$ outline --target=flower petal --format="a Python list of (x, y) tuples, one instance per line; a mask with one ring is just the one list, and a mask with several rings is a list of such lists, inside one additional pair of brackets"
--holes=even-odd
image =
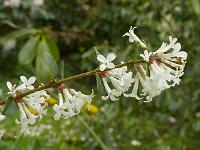
[(69, 107), (71, 105), (67, 102), (63, 103), (64, 104), (60, 107), (63, 109), (65, 109)]
[(111, 62), (112, 61), (116, 58), (116, 55), (113, 53), (109, 53), (107, 56), (107, 61)]
[(53, 110), (57, 112), (59, 109), (60, 111), (60, 109), (59, 105), (55, 104), (53, 107)]
[(12, 86), (11, 82), (7, 81), (7, 86), (10, 91), (12, 91)]
[(61, 112), (57, 113), (54, 115), (54, 119), (57, 120), (59, 120), (61, 116), (61, 113), (59, 113)]
[(112, 63), (108, 63), (107, 66), (107, 68), (115, 68), (115, 65)]
[(28, 83), (31, 84), (32, 84), (36, 81), (36, 77), (32, 76), (34, 77), (30, 77), (28, 80)]
[(174, 50), (177, 51), (179, 51), (181, 48), (181, 44), (180, 43), (176, 43), (174, 46)]
[(181, 51), (177, 52), (172, 52), (173, 57), (180, 57), (184, 59), (182, 60), (186, 60), (187, 58), (187, 53), (184, 51)]
[(36, 123), (36, 119), (32, 118), (28, 120), (28, 123), (32, 125)]
[(125, 33), (122, 37), (127, 36), (131, 36), (129, 32)]
[(102, 55), (97, 55), (97, 60), (98, 60), (103, 63), (106, 63), (107, 62), (106, 58)]
[(104, 100), (108, 100), (109, 99), (109, 95), (107, 96), (101, 96), (101, 99)]
[(105, 64), (101, 64), (99, 67), (100, 71), (104, 71), (106, 69), (106, 65)]
[(20, 85), (15, 89), (19, 90), (23, 90), (27, 88), (26, 87), (23, 83), (22, 85)]
[(20, 76), (20, 78), (23, 83), (27, 82), (27, 78), (24, 76)]

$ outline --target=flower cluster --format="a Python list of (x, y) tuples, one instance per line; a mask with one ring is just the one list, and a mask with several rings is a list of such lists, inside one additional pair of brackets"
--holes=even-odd
[[(46, 92), (45, 90), (40, 90), (42, 91), (37, 91), (31, 94), (27, 95), (19, 100), (16, 101), (20, 114), (20, 120), (16, 119), (15, 121), (16, 123), (21, 125), (21, 134), (30, 134), (32, 133), (30, 127), (29, 129), (29, 125), (34, 125), (39, 117), (40, 120), (44, 114), (45, 116), (47, 112), (48, 101), (50, 97)], [(92, 101), (93, 96), (94, 98), (93, 89), (91, 95), (86, 95), (73, 89), (69, 89), (65, 88), (61, 90), (59, 90), (58, 97), (59, 102), (53, 106), (53, 110), (55, 111), (54, 119), (59, 120), (62, 116), (62, 118), (66, 118), (74, 116), (80, 113), (81, 109), (85, 106), (89, 109)], [(35, 88), (32, 84), (36, 81), (36, 77), (31, 77), (28, 79), (24, 76), (20, 76), (21, 83), (20, 85), (16, 87), (16, 85), (12, 85), (11, 82), (7, 82), (7, 86), (9, 90), (8, 94), (12, 96), (15, 99), (17, 95), (27, 91), (32, 90)]]
[[(15, 121), (16, 123), (21, 125), (21, 134), (29, 134), (31, 133), (29, 127), (29, 125), (32, 125), (36, 123), (37, 118), (40, 118), (47, 113), (47, 108), (46, 110), (47, 104), (47, 102), (50, 97), (46, 92), (45, 90), (41, 90), (26, 96), (16, 101), (20, 113), (20, 117), (19, 121), (17, 118)], [(9, 90), (8, 94), (9, 94), (14, 98), (19, 94), (25, 92), (29, 90), (33, 90), (35, 86), (31, 85), (36, 81), (36, 78), (35, 77), (31, 77), (28, 79), (24, 76), (22, 76), (20, 77), (21, 83), (20, 85), (16, 87), (16, 85), (12, 85), (11, 82), (7, 82), (7, 86)], [(35, 113), (31, 113), (33, 112), (30, 110), (34, 110)]]
[(91, 95), (87, 95), (83, 94), (80, 92), (78, 92), (73, 89), (69, 89), (65, 88), (66, 89), (60, 90), (62, 91), (58, 93), (59, 104), (55, 104), (53, 107), (53, 109), (55, 112), (54, 118), (55, 120), (59, 120), (62, 116), (62, 118), (66, 118), (74, 116), (80, 113), (82, 107), (86, 104), (87, 104), (89, 108), (89, 106), (92, 101), (92, 99), (94, 96), (92, 91)]
[[(149, 102), (153, 98), (158, 95), (164, 90), (179, 84), (181, 80), (180, 78), (184, 73), (184, 69), (186, 61), (187, 55), (186, 51), (181, 51), (181, 47), (180, 43), (177, 43), (177, 38), (169, 37), (169, 44), (163, 43), (159, 49), (154, 52), (149, 52), (145, 43), (140, 40), (134, 33), (134, 28), (131, 27), (129, 31), (122, 36), (128, 36), (131, 43), (135, 42), (139, 43), (141, 47), (145, 48), (144, 53), (140, 55), (146, 63), (147, 69), (145, 70), (143, 65), (134, 64), (131, 69), (136, 72), (133, 78), (132, 71), (128, 72), (126, 66), (121, 68), (116, 68), (112, 70), (106, 71), (106, 69), (113, 68), (116, 66), (111, 62), (115, 59), (110, 59), (110, 53), (106, 59), (103, 55), (98, 55), (97, 58), (101, 63), (99, 67), (100, 71), (104, 72), (104, 76), (101, 76), (103, 84), (105, 89), (109, 96), (102, 96), (102, 99), (105, 100), (110, 99), (114, 101), (119, 99), (117, 98), (123, 94), (126, 97), (132, 97), (139, 100), (145, 97), (147, 99), (143, 102)], [(128, 94), (126, 93), (132, 85), (132, 92)], [(108, 79), (111, 83), (113, 88), (108, 85)], [(140, 85), (142, 88), (141, 93), (139, 90)]]
[[(184, 70), (187, 57), (187, 53), (185, 51), (181, 51), (181, 44), (177, 42), (177, 38), (169, 37), (169, 43), (163, 43), (158, 50), (152, 52), (147, 48), (146, 44), (135, 35), (134, 31), (135, 27), (131, 27), (129, 31), (122, 36), (128, 36), (131, 43), (136, 42), (144, 49), (144, 53), (139, 55), (142, 57), (142, 64), (134, 63), (132, 60), (127, 63), (123, 63), (119, 65), (115, 66), (114, 62), (116, 55), (110, 52), (106, 57), (100, 54), (97, 55), (97, 59), (100, 63), (99, 68), (89, 72), (78, 75), (76, 77), (90, 76), (98, 73), (100, 77), (100, 81), (106, 94), (101, 96), (101, 100), (107, 100), (109, 99), (113, 101), (119, 100), (119, 96), (131, 97), (138, 100), (145, 98), (144, 102), (149, 102), (163, 91), (169, 88), (179, 84), (181, 80), (180, 77), (184, 74)], [(47, 108), (50, 97), (45, 90), (40, 90), (41, 88), (36, 89), (33, 85), (36, 80), (35, 76), (28, 79), (24, 76), (19, 77), (21, 81), (18, 86), (10, 84), (12, 83), (7, 81), (7, 86), (9, 90), (8, 94), (13, 97), (20, 112), (20, 120), (16, 119), (16, 123), (21, 125), (21, 134), (30, 134), (31, 132), (30, 126), (33, 125), (47, 113)], [(62, 84), (60, 84), (67, 80), (61, 80), (50, 87), (56, 87), (58, 91), (58, 104), (54, 102), (51, 104), (54, 104), (53, 109), (55, 113), (54, 117), (55, 121), (61, 118), (67, 118), (78, 115), (84, 106), (88, 109), (90, 109), (90, 105), (94, 96), (93, 89), (91, 95), (86, 95), (79, 91), (69, 88), (64, 88)], [(33, 90), (30, 93), (19, 99), (19, 95), (31, 90)], [(5, 116), (1, 116), (1, 120), (5, 119)], [(94, 108), (93, 112), (97, 112), (98, 110)]]

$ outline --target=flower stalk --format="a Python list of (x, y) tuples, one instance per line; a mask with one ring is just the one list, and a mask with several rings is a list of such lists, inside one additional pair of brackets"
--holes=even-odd
[[(96, 74), (97, 73), (102, 72), (98, 69), (100, 68), (96, 68), (96, 69), (83, 73), (69, 77), (59, 80), (54, 80), (44, 85), (40, 86), (39, 87), (32, 90), (27, 91), (23, 93), (17, 95), (15, 98), (17, 101), (22, 98), (28, 95), (37, 92), (35, 91), (40, 91), (46, 89), (56, 87), (66, 82), (67, 82), (80, 79), (83, 78), (92, 76)], [(145, 61), (143, 60), (130, 60), (125, 63), (116, 65), (115, 68), (106, 69), (105, 71), (109, 71), (114, 69), (116, 68), (120, 68), (124, 66), (132, 65), (134, 64), (145, 63)], [(4, 105), (5, 103), (0, 101), (0, 105)]]

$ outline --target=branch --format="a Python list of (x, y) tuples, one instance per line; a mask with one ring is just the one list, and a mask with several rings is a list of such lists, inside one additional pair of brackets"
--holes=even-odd
[[(51, 82), (39, 87), (29, 91), (25, 92), (21, 94), (19, 94), (14, 98), (17, 100), (19, 100), (27, 95), (34, 93), (37, 91), (39, 91), (50, 88), (55, 87), (69, 81), (75, 80), (86, 77), (92, 76), (96, 74), (97, 73), (102, 72), (98, 69), (100, 68), (98, 68), (94, 69), (94, 70), (83, 73), (69, 77), (64, 79), (58, 80), (57, 81), (55, 80), (51, 81)], [(121, 67), (133, 64), (143, 63), (146, 61), (142, 60), (131, 60), (123, 64), (119, 64), (115, 66), (116, 67), (111, 69), (107, 69), (104, 71), (109, 71), (114, 69), (117, 68), (121, 68)]]

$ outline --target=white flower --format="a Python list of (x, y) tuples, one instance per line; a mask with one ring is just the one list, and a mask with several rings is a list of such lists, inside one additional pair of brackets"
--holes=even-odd
[[(80, 92), (78, 92), (73, 89), (63, 89), (62, 93), (59, 93), (58, 96), (59, 100), (59, 104), (55, 104), (53, 107), (54, 110), (56, 114), (54, 115), (54, 119), (57, 120), (59, 120), (62, 116), (62, 118), (66, 118), (71, 117), (80, 113), (80, 111), (85, 104), (89, 104), (88, 105), (91, 103), (93, 96), (94, 98), (93, 92), (93, 90), (91, 95), (87, 95), (83, 94)], [(64, 96), (64, 100), (63, 98)]]
[(13, 97), (17, 96), (16, 95), (16, 90), (17, 92), (16, 87), (16, 85), (12, 85), (12, 83), (8, 81), (7, 82), (7, 86), (9, 90), (8, 94), (12, 96)]
[[(133, 97), (139, 100), (144, 97), (146, 98), (146, 102), (150, 102), (154, 97), (158, 95), (164, 90), (174, 86), (180, 82), (181, 80), (180, 78), (183, 74), (184, 69), (185, 65), (185, 61), (187, 57), (187, 53), (183, 51), (180, 51), (181, 46), (180, 43), (176, 43), (177, 39), (175, 38), (169, 37), (170, 44), (164, 43), (163, 43), (159, 49), (157, 51), (153, 52), (149, 52), (145, 49), (144, 54), (140, 54), (140, 55), (148, 64), (148, 74), (141, 65), (134, 68), (136, 70), (135, 83), (132, 92), (129, 94), (124, 94), (125, 97)], [(139, 84), (141, 84), (142, 88), (142, 92), (141, 94), (138, 90)]]
[(168, 120), (171, 124), (175, 124), (177, 121), (178, 120), (174, 117), (173, 116), (169, 116), (168, 119)]
[(142, 99), (138, 96), (137, 92), (138, 94), (138, 90), (139, 84), (140, 74), (138, 73), (136, 73), (135, 80), (135, 84), (134, 84), (132, 92), (129, 94), (124, 93), (123, 95), (126, 97), (132, 97), (138, 100)]
[(138, 27), (133, 27), (131, 26), (129, 30), (130, 31), (126, 33), (122, 36), (125, 37), (123, 36), (128, 36), (129, 38), (129, 42), (134, 43), (132, 42), (137, 42), (142, 46), (140, 47), (146, 48), (146, 44), (141, 41), (137, 36), (136, 34), (135, 36), (134, 29)]
[(141, 146), (142, 143), (140, 141), (136, 140), (132, 140), (131, 143), (133, 146)]
[(13, 8), (14, 7), (19, 7), (21, 2), (21, 0), (5, 0), (4, 2), (4, 6)]
[(25, 104), (23, 103), (17, 103), (20, 113), (20, 120), (16, 119), (15, 121), (16, 123), (21, 125), (21, 134), (26, 134), (24, 135), (29, 134), (31, 134), (29, 127), (29, 125), (32, 125), (36, 123), (36, 118), (38, 117), (32, 114), (31, 113), (27, 108)]
[[(41, 90), (31, 94), (27, 95), (19, 100), (17, 104), (19, 109), (20, 115), (20, 120), (16, 119), (16, 123), (21, 125), (21, 134), (31, 134), (31, 132), (29, 128), (29, 125), (32, 125), (36, 123), (36, 119), (39, 118), (41, 119), (43, 115), (45, 115), (47, 112), (47, 108), (46, 110), (48, 100), (50, 97), (46, 92), (45, 90)], [(34, 89), (35, 88), (31, 85), (35, 82), (36, 78), (34, 77), (32, 77), (28, 79), (26, 77), (22, 76), (20, 78), (22, 82), (22, 84), (17, 87), (9, 82), (7, 82), (7, 86), (10, 91), (7, 93), (9, 94), (13, 97), (16, 97), (17, 93), (20, 93), (21, 91)]]
[(34, 93), (22, 98), (23, 102), (35, 111), (36, 111), (38, 115), (40, 118), (41, 119), (44, 114), (45, 116), (47, 112), (46, 105), (47, 107), (47, 102), (50, 97), (46, 92), (47, 91), (41, 90), (43, 91), (38, 91)]
[(56, 103), (53, 107), (54, 112), (55, 111), (54, 119), (57, 120), (59, 120), (61, 116), (68, 117), (69, 114), (67, 114), (69, 113), (64, 110), (68, 108), (67, 107), (66, 102), (64, 105), (63, 102), (63, 97), (61, 93), (59, 93), (58, 96), (59, 101), (59, 105), (57, 104)]
[(34, 86), (32, 85), (36, 80), (36, 78), (35, 77), (31, 77), (28, 79), (24, 76), (20, 76), (20, 78), (22, 82), (22, 84), (16, 88), (19, 90), (26, 90), (24, 89), (33, 90), (34, 88)]
[(44, 2), (44, 0), (33, 0), (33, 5), (38, 6), (42, 6)]
[(144, 54), (140, 54), (141, 57), (147, 62), (151, 61), (150, 60), (149, 61), (151, 53), (152, 52), (148, 53), (147, 49), (146, 51), (145, 49)]
[(92, 101), (92, 99), (94, 96), (94, 94), (93, 89), (91, 95), (86, 95), (80, 92), (75, 91), (74, 89), (70, 89), (70, 93), (74, 95), (74, 99), (72, 100), (72, 104), (74, 104), (75, 108), (75, 110), (79, 113), (82, 107), (86, 104), (88, 104), (88, 106), (89, 108)]
[[(137, 72), (134, 79), (135, 79), (135, 83), (133, 87), (132, 92), (129, 94), (124, 94), (125, 97), (133, 97), (137, 99), (138, 100), (139, 100), (144, 97), (147, 99), (143, 102), (149, 102), (153, 99), (152, 98), (160, 94), (161, 90), (156, 84), (156, 80), (154, 80), (147, 76), (147, 74), (143, 67), (143, 66), (140, 65), (139, 67), (138, 65), (136, 70)], [(141, 84), (142, 88), (142, 90), (139, 97), (138, 93), (139, 95), (139, 84)]]
[(113, 53), (109, 53), (106, 58), (102, 55), (97, 55), (98, 62), (99, 61), (102, 63), (99, 68), (100, 68), (100, 71), (103, 71), (107, 68), (114, 68), (115, 66), (112, 62), (116, 57), (117, 56)]
[(106, 79), (104, 78), (102, 79), (104, 86), (104, 87), (108, 95), (106, 96), (102, 96), (102, 98), (101, 96), (102, 100), (106, 100), (110, 98), (112, 101), (115, 101), (119, 99), (120, 98), (116, 98), (120, 96), (121, 96), (122, 92), (115, 89), (111, 89), (108, 84)]
[(170, 54), (169, 52), (170, 56), (171, 57), (179, 57), (184, 60), (188, 59), (187, 58), (187, 53), (184, 51), (180, 51), (181, 47), (181, 44), (179, 43), (175, 43), (177, 42), (177, 38), (173, 38), (170, 36), (169, 35), (169, 39), (170, 43), (169, 44), (165, 43), (162, 44), (160, 48), (156, 51), (153, 53), (164, 53), (170, 50), (170, 49), (174, 49), (173, 50)]
[[(118, 68), (114, 69), (107, 72), (107, 76), (103, 78), (102, 79), (104, 86), (105, 89), (108, 95), (106, 96), (101, 96), (102, 100), (106, 100), (110, 98), (113, 101), (115, 101), (119, 99), (118, 97), (122, 95), (121, 94), (127, 91), (131, 86), (134, 81), (134, 79), (132, 77), (132, 72), (127, 72), (127, 67), (125, 66), (126, 67)], [(112, 84), (113, 89), (108, 85), (108, 81), (110, 81)]]
[(187, 57), (187, 53), (184, 51), (180, 51), (181, 47), (180, 43), (176, 43), (177, 39), (175, 38), (173, 39), (170, 35), (169, 39), (170, 43), (169, 44), (165, 43), (162, 44), (160, 48), (156, 51), (152, 53), (150, 57), (152, 58), (150, 64), (151, 62), (150, 74), (156, 78), (160, 80), (160, 82), (164, 82), (163, 80), (167, 81), (169, 85), (169, 87), (173, 86), (177, 84), (181, 81), (180, 78), (184, 73), (183, 73)]

